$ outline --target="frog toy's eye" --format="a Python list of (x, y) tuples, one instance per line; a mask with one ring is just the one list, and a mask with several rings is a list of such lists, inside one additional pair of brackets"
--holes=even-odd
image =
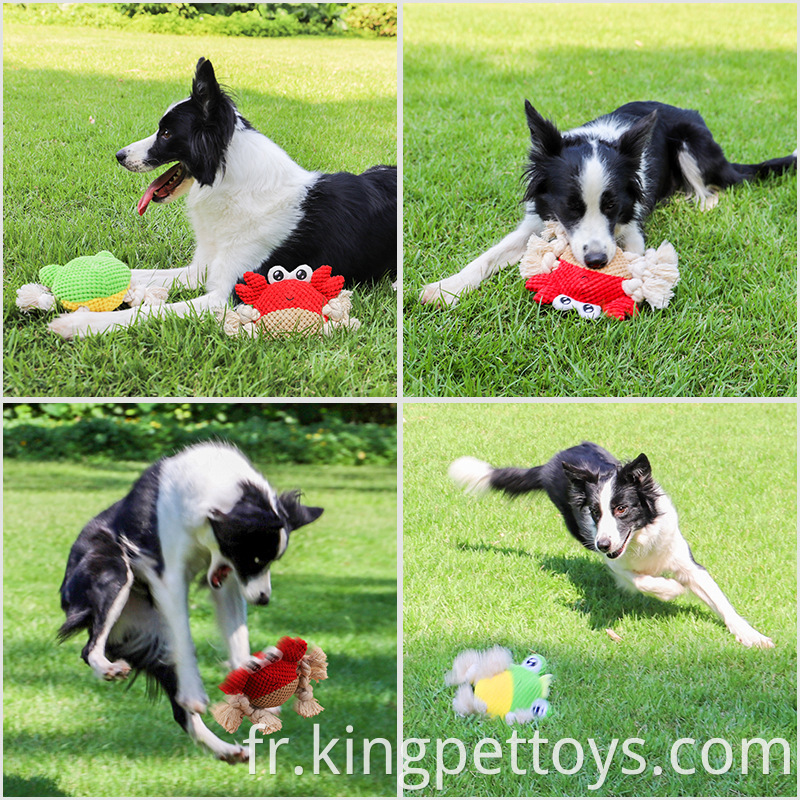
[(533, 654), (525, 659), (521, 665), (536, 673), (540, 672), (544, 664), (544, 660), (538, 654)]
[(288, 276), (299, 281), (310, 282), (313, 270), (307, 265), (300, 265)]
[(549, 702), (545, 699), (538, 699), (531, 705), (531, 713), (534, 718), (538, 718), (540, 719), (545, 717), (549, 709)]
[(287, 271), (281, 266), (276, 265), (269, 269), (267, 276), (269, 283), (275, 283), (279, 282), (283, 280), (287, 277)]

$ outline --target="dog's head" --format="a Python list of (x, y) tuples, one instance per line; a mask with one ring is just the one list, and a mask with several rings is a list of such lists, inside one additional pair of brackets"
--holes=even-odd
[(219, 548), (219, 555), (213, 557), (208, 572), (208, 581), (213, 589), (219, 589), (231, 572), (235, 573), (242, 588), (245, 599), (252, 604), (264, 605), (269, 602), (271, 591), (270, 567), (287, 549), (291, 532), (317, 519), (323, 512), (323, 508), (303, 506), (299, 501), (299, 492), (289, 492), (276, 497), (255, 484), (247, 482), (242, 485), (242, 496), (227, 513), (213, 509), (209, 515), (209, 521)]
[(649, 459), (642, 453), (637, 458), (612, 472), (598, 473), (582, 466), (561, 462), (568, 483), (570, 500), (574, 507), (579, 509), (587, 526), (594, 530), (593, 548), (611, 559), (616, 559), (624, 553), (634, 533), (652, 523), (659, 516), (656, 505), (659, 491), (653, 479)]
[(211, 61), (199, 58), (190, 97), (169, 107), (160, 120), (156, 133), (144, 139), (131, 144), (116, 153), (116, 158), (123, 167), (134, 172), (148, 172), (166, 164), (174, 165), (149, 185), (138, 205), (139, 215), (143, 214), (150, 202), (167, 203), (186, 193), (195, 180), (201, 186), (213, 183), (219, 170), (224, 168), (226, 150), (233, 135), (237, 120), (236, 108), (229, 96), (219, 87)]
[(527, 186), (525, 199), (543, 220), (556, 220), (564, 226), (574, 255), (583, 267), (599, 269), (605, 266), (615, 255), (619, 230), (635, 219), (636, 204), (642, 202), (644, 193), (641, 176), (642, 158), (656, 122), (656, 110), (625, 129), (610, 120), (602, 124), (584, 126), (581, 133), (562, 134), (554, 124), (543, 118), (527, 100), (525, 106), (531, 137), (530, 159), (526, 170)]

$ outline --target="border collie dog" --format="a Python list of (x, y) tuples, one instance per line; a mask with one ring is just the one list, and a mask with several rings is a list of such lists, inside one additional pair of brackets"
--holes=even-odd
[(655, 102), (633, 102), (576, 129), (561, 133), (553, 123), (544, 119), (527, 100), (525, 106), (532, 141), (526, 170), (525, 217), (517, 229), (454, 275), (423, 287), (421, 302), (455, 303), (462, 292), (469, 291), (502, 268), (521, 261), (530, 235), (541, 232), (546, 221), (559, 221), (566, 230), (572, 252), (583, 267), (601, 269), (613, 256), (618, 243), (623, 250), (644, 254), (643, 224), (657, 203), (679, 190), (694, 196), (703, 210), (715, 207), (719, 191), (734, 184), (796, 169), (796, 154), (752, 165), (729, 163), (699, 113)]
[(203, 58), (198, 61), (190, 97), (171, 106), (162, 117), (155, 134), (121, 149), (115, 156), (121, 165), (132, 172), (147, 172), (171, 163), (170, 167), (150, 184), (138, 204), (139, 215), (144, 214), (150, 203), (168, 203), (186, 194), (188, 213), (195, 233), (196, 247), (192, 261), (186, 268), (133, 271), (132, 287), (205, 286), (206, 294), (191, 301), (141, 307), (111, 312), (78, 312), (58, 317), (49, 328), (66, 337), (97, 333), (132, 324), (144, 316), (168, 311), (180, 315), (224, 306), (247, 270), (265, 275), (272, 266), (281, 265), (288, 273), (305, 264), (315, 269), (326, 263), (350, 285), (397, 274), (397, 167), (375, 166), (358, 175), (347, 173), (323, 174), (302, 169), (281, 148), (249, 124), (217, 82), (211, 62)]
[(271, 594), (270, 565), (286, 552), (291, 531), (317, 519), (324, 510), (300, 504), (298, 491), (279, 495), (236, 448), (214, 442), (190, 447), (147, 468), (126, 496), (88, 522), (71, 548), (60, 593), (66, 620), (58, 634), (62, 641), (86, 628), (90, 635), (81, 655), (99, 678), (107, 680), (125, 679), (131, 670), (142, 671), (167, 693), (177, 723), (220, 759), (233, 763), (247, 760), (247, 749), (221, 741), (201, 720), (208, 702), (199, 671), (189, 625), (188, 590), (193, 577), (203, 572), (203, 582), (210, 586), (220, 632), (226, 641), (232, 670), (251, 662), (245, 602), (266, 606)]
[(625, 465), (597, 444), (585, 442), (557, 454), (544, 465), (530, 468), (496, 468), (475, 458), (464, 457), (453, 462), (448, 473), (456, 483), (473, 492), (495, 489), (513, 496), (543, 489), (561, 514), (570, 533), (586, 548), (600, 553), (621, 589), (639, 591), (665, 601), (676, 597), (688, 589), (717, 613), (736, 640), (746, 646), (773, 648), (773, 640), (761, 634), (737, 613), (707, 570), (695, 561), (689, 546), (679, 530), (677, 513), (671, 501), (653, 479), (650, 463), (644, 453)]

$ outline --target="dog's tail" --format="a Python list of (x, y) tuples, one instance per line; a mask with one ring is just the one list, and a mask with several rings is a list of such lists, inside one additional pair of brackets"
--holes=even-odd
[(62, 643), (82, 630), (88, 628), (91, 622), (91, 610), (86, 607), (78, 609), (74, 608), (69, 609), (66, 621), (62, 624), (57, 633), (57, 642)]
[(755, 180), (763, 179), (773, 174), (782, 174), (789, 171), (796, 171), (797, 167), (797, 150), (789, 156), (767, 160), (758, 164), (746, 164), (730, 163), (738, 178), (735, 182)]
[(487, 463), (471, 457), (466, 456), (458, 459), (452, 463), (448, 471), (450, 478), (457, 484), (470, 493), (482, 493), (489, 490), (498, 490), (510, 495), (517, 495), (545, 488), (541, 476), (542, 467), (522, 468), (511, 467), (498, 469)]

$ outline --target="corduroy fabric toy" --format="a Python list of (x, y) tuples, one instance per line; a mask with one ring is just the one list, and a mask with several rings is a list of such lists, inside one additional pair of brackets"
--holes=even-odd
[(141, 290), (131, 289), (131, 269), (107, 251), (101, 251), (93, 256), (80, 256), (63, 265), (53, 264), (41, 268), (39, 274), (40, 284), (27, 284), (17, 289), (17, 305), (25, 314), (35, 309), (52, 310), (57, 300), (66, 310), (73, 311), (83, 308), (93, 312), (114, 310), (124, 302), (134, 306), (144, 302), (154, 304), (164, 302), (168, 290), (160, 288)]
[[(351, 292), (343, 290), (344, 280), (343, 276), (331, 276), (331, 266), (325, 265), (313, 271), (305, 265), (289, 272), (280, 267), (272, 267), (269, 272), (270, 282), (262, 275), (250, 272), (244, 273), (244, 283), (236, 284), (236, 292), (244, 304), (220, 314), (225, 331), (231, 335), (244, 334), (255, 336), (262, 332), (272, 336), (290, 333), (301, 333), (305, 335), (330, 333), (334, 328), (345, 327), (355, 330), (361, 325), (358, 320), (349, 316), (351, 305)], [(277, 280), (273, 279), (276, 274), (282, 276)]]
[(597, 318), (603, 314), (621, 319), (637, 314), (639, 304), (646, 301), (654, 308), (664, 309), (673, 296), (673, 288), (679, 279), (677, 254), (671, 244), (665, 241), (658, 249), (648, 249), (643, 256), (617, 249), (613, 259), (603, 268), (598, 270), (579, 267), (569, 247), (565, 231), (559, 223), (548, 222), (541, 236), (535, 234), (530, 237), (526, 253), (520, 264), (520, 274), (526, 279), (526, 288), (534, 292), (534, 300), (562, 310), (576, 309), (582, 317)]
[(502, 718), (509, 724), (530, 722), (545, 717), (550, 707), (547, 699), (553, 675), (543, 674), (547, 667), (545, 659), (536, 653), (528, 656), (521, 665), (514, 665), (510, 650), (496, 646), (486, 651), (467, 650), (457, 655), (452, 668), (445, 676), (446, 684), (459, 686), (453, 701), (454, 710), (461, 716), (476, 714)]
[(278, 716), (269, 710), (281, 705), (296, 695), (294, 707), (297, 713), (305, 718), (317, 715), (325, 709), (314, 699), (310, 684), (311, 680), (321, 681), (327, 678), (327, 657), (318, 646), (307, 653), (307, 643), (301, 638), (282, 637), (276, 647), (254, 655), (255, 667), (248, 665), (231, 672), (219, 688), (229, 696), (226, 702), (215, 705), (211, 710), (216, 721), (230, 733), (234, 733), (239, 727), (244, 717), (248, 717), (253, 723), (262, 725), (263, 732), (269, 734), (281, 729), (282, 724)]

